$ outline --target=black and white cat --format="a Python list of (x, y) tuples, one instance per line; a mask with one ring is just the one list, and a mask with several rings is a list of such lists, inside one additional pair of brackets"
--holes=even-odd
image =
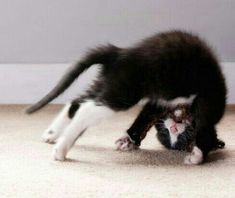
[[(191, 151), (192, 148), (194, 144), (196, 134), (194, 128), (194, 122), (193, 118), (191, 114), (191, 106), (189, 105), (176, 105), (178, 106), (165, 108), (163, 111), (163, 115), (159, 117), (159, 119), (155, 122), (155, 126), (157, 130), (157, 137), (162, 144), (167, 148), (171, 149), (180, 150)], [(224, 148), (225, 144), (222, 140), (217, 139), (217, 142), (214, 142), (214, 150)]]
[[(167, 148), (169, 149), (180, 150), (190, 150), (191, 147), (195, 138), (195, 133), (193, 120), (190, 111), (190, 105), (181, 105), (183, 104), (175, 106), (169, 107), (162, 106), (162, 114), (157, 117), (150, 122), (148, 123), (150, 124), (146, 125), (146, 129), (141, 130), (147, 132), (152, 125), (154, 124), (157, 131), (157, 137), (160, 142)], [(128, 137), (126, 138), (120, 138), (120, 139), (116, 141), (117, 147), (120, 150), (126, 149), (133, 146)], [(136, 148), (138, 147), (133, 147)]]
[(185, 164), (199, 164), (214, 147), (217, 137), (215, 126), (223, 116), (226, 102), (226, 87), (223, 75), (217, 60), (213, 53), (204, 41), (197, 36), (190, 33), (179, 31), (170, 31), (157, 34), (144, 40), (133, 47), (127, 48), (121, 48), (111, 45), (100, 47), (93, 50), (79, 62), (67, 72), (55, 88), (41, 100), (26, 111), (32, 113), (40, 109), (62, 93), (70, 86), (79, 75), (94, 64), (102, 64), (99, 76), (85, 94), (74, 99), (71, 103), (67, 104), (59, 115), (48, 129), (43, 135), (45, 142), (52, 142), (57, 141), (53, 151), (53, 156), (55, 160), (64, 160), (69, 150), (82, 133), (90, 126), (120, 111), (125, 111), (137, 104), (140, 100), (145, 99), (146, 103), (134, 122), (127, 131), (127, 135), (117, 141), (120, 150), (128, 150), (138, 147), (145, 136), (149, 128), (155, 123), (152, 121), (161, 116), (163, 107), (173, 107), (179, 105), (191, 105), (191, 111), (194, 122), (195, 140), (195, 144), (190, 155), (186, 157)]
[(188, 150), (190, 146), (193, 142), (195, 139), (195, 133), (193, 119), (190, 112), (190, 105), (188, 106), (178, 106), (171, 108), (167, 108), (162, 116), (155, 125), (155, 126), (157, 130), (158, 131), (157, 136), (159, 140), (166, 148), (180, 150)]

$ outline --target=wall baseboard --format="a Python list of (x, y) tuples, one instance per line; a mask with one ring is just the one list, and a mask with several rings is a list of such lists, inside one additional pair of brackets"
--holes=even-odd
[(229, 111), (235, 111), (235, 104), (229, 104), (226, 106), (226, 110)]
[[(1, 93), (0, 100), (0, 104), (29, 104), (33, 103), (37, 101), (48, 92), (49, 92), (70, 64), (0, 64), (0, 77), (1, 81), (0, 86)], [(72, 98), (77, 95), (81, 94), (88, 85), (97, 74), (97, 68), (98, 67), (94, 66), (84, 73), (74, 84), (67, 92), (53, 102), (59, 104), (64, 103)], [(224, 62), (221, 64), (225, 75), (229, 91), (228, 96), (228, 104), (235, 104), (235, 62)]]

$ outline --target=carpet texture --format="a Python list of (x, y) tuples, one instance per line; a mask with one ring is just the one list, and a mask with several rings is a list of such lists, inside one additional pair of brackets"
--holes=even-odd
[(114, 141), (120, 137), (134, 119), (137, 109), (133, 109), (129, 112), (125, 114), (120, 114), (112, 119), (104, 121), (98, 126), (90, 128), (77, 142), (68, 155), (68, 160), (65, 162), (56, 162), (52, 160), (51, 154), (53, 145), (46, 144), (41, 142), (41, 135), (43, 131), (49, 124), (59, 110), (60, 106), (51, 106), (39, 113), (32, 116), (23, 115), (24, 106), (0, 106), (0, 197), (44, 198), (67, 198), (100, 197), (104, 198), (135, 197), (135, 198), (142, 197), (152, 198), (165, 197), (171, 197), (175, 198), (180, 197), (209, 197), (222, 197), (231, 198), (235, 196), (235, 111), (228, 111), (222, 122), (218, 125), (219, 137), (226, 142), (226, 149), (211, 153), (206, 163), (199, 166), (189, 166), (183, 165), (184, 152), (170, 151), (163, 148), (155, 138), (155, 129), (151, 130), (146, 138), (143, 142), (140, 150), (129, 152), (121, 152), (115, 151)]

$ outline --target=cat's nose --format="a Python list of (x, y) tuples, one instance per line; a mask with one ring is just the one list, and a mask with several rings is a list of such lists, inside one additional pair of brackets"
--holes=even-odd
[(174, 133), (178, 132), (177, 126), (175, 125), (174, 125), (170, 127), (171, 132)]
[(171, 128), (171, 132), (173, 133), (177, 133), (178, 132), (177, 128)]

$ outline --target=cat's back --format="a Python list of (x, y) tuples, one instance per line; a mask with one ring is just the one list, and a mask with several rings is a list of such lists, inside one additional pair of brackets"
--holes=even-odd
[(213, 60), (215, 62), (217, 61), (215, 56), (208, 44), (203, 39), (196, 35), (189, 32), (183, 31), (175, 30), (173, 31), (169, 31), (161, 33), (158, 33), (142, 41), (132, 48), (132, 55), (137, 54), (147, 62), (152, 63), (155, 61), (162, 61), (166, 65), (168, 62), (172, 64), (174, 62), (179, 65), (188, 64), (194, 62), (199, 62), (201, 63), (209, 59)]
[(175, 30), (156, 34), (142, 41), (132, 48), (130, 53), (132, 58), (137, 60), (135, 63), (149, 71), (149, 75), (153, 75), (153, 78), (169, 82), (169, 78), (170, 80), (174, 84), (180, 81), (185, 84), (185, 82), (190, 83), (190, 81), (196, 83), (201, 83), (197, 81), (209, 81), (210, 79), (215, 83), (219, 81), (222, 82), (223, 80), (223, 76), (217, 59), (214, 53), (209, 45), (203, 39), (196, 35), (188, 32)]
[[(118, 67), (122, 72), (125, 71), (125, 76), (131, 76), (132, 82), (142, 83), (149, 89), (159, 90), (162, 94), (176, 92), (172, 95), (188, 94), (201, 92), (205, 92), (218, 90), (222, 95), (226, 95), (226, 88), (224, 78), (220, 67), (216, 57), (208, 44), (198, 36), (189, 32), (179, 31), (170, 31), (156, 34), (138, 43), (134, 46), (123, 51), (123, 55), (120, 63)], [(115, 72), (116, 75), (119, 72)]]

